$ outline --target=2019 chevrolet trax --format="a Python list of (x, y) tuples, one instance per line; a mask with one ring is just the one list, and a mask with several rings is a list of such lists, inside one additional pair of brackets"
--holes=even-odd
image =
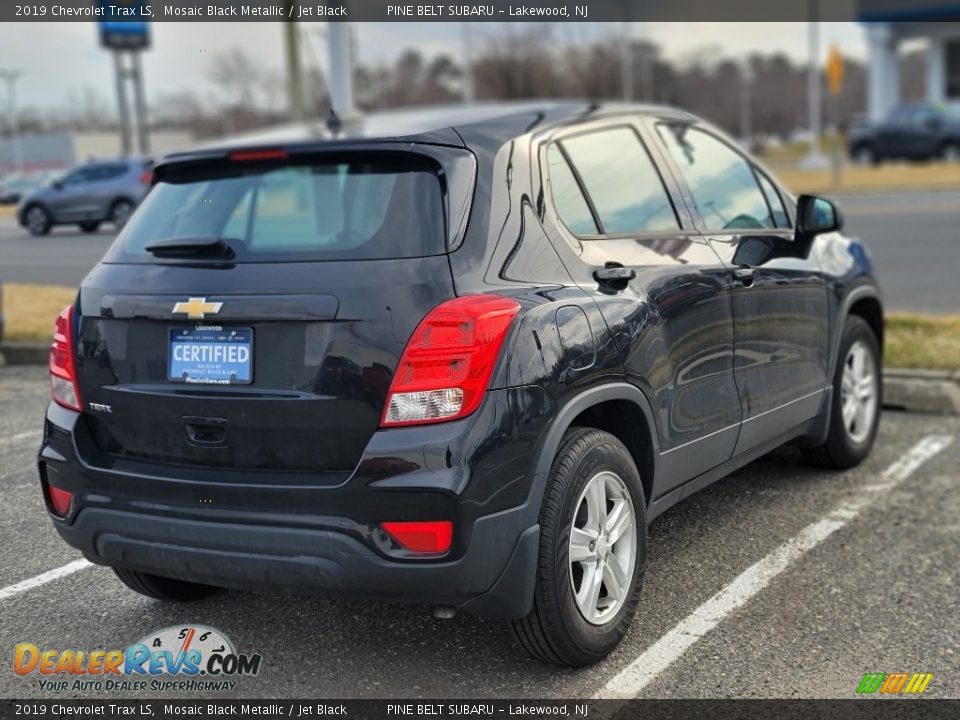
[(509, 621), (520, 645), (544, 661), (579, 667), (603, 659), (623, 637), (638, 604), (648, 551), (646, 526), (674, 503), (784, 443), (795, 443), (817, 464), (846, 469), (864, 459), (875, 439), (881, 404), (882, 306), (868, 255), (861, 243), (842, 234), (839, 211), (824, 198), (791, 196), (768, 171), (716, 128), (682, 111), (660, 107), (546, 103), (446, 108), (373, 116), (341, 128), (307, 125), (165, 158), (155, 166), (152, 190), (57, 322), (49, 369), (53, 389), (38, 463), (43, 491), (56, 531), (93, 562), (108, 565), (132, 589), (159, 600), (186, 601), (222, 588), (271, 588), (430, 604)]

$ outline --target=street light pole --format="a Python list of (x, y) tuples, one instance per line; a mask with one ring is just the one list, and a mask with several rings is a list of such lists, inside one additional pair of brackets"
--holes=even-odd
[(632, 35), (633, 27), (633, 22), (623, 22), (623, 33), (621, 37), (621, 69), (622, 93), (624, 102), (632, 102), (634, 99), (634, 87), (635, 83), (634, 74), (634, 63), (633, 40)]
[(303, 95), (303, 86), (297, 22), (288, 20), (284, 24), (284, 42), (286, 57), (287, 83), (289, 110), (291, 118), (294, 122), (302, 122), (305, 118), (305, 105)]
[(473, 69), (473, 32), (469, 23), (461, 22), (462, 53), (463, 59), (463, 99), (464, 103), (473, 103), (475, 100), (475, 91)]
[(818, 0), (809, 0), (808, 42), (809, 46), (808, 97), (809, 130), (811, 135), (811, 146), (804, 163), (808, 168), (823, 167), (826, 163), (820, 151), (820, 141), (822, 132), (821, 123), (821, 89), (819, 35)]
[(353, 93), (352, 62), (350, 27), (349, 22), (329, 22), (329, 36), (328, 49), (330, 56), (330, 91), (332, 107), (336, 114), (344, 119), (355, 113)]
[(7, 84), (8, 106), (8, 117), (11, 151), (14, 161), (15, 170), (19, 173), (23, 173), (23, 156), (20, 144), (17, 109), (16, 104), (16, 81), (22, 74), (23, 70), (0, 69), (0, 78), (4, 79)]
[(752, 69), (748, 58), (744, 60), (740, 73), (740, 101), (741, 105), (740, 130), (741, 138), (744, 143), (746, 148), (750, 149), (753, 132), (752, 115)]
[(130, 111), (127, 98), (126, 81), (127, 72), (121, 49), (112, 49), (115, 71), (115, 79), (121, 135), (121, 149), (124, 156), (132, 155), (133, 148)]

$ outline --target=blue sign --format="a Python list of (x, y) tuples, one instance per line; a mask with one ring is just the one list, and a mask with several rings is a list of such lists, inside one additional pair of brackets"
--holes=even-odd
[(146, 19), (150, 17), (150, 9), (146, 0), (97, 0), (101, 19), (99, 23), (101, 45), (110, 49), (144, 49), (150, 45), (149, 25)]

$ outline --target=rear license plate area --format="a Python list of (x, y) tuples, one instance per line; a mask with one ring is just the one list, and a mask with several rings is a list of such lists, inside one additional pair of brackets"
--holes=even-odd
[(236, 385), (251, 384), (253, 377), (253, 332), (251, 328), (231, 328), (215, 326), (179, 327), (170, 329), (169, 344), (168, 377), (170, 381), (191, 384), (218, 385)]

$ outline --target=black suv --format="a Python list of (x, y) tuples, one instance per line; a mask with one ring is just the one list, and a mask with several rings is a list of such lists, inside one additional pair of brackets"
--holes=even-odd
[(876, 164), (886, 159), (925, 160), (942, 160), (953, 162), (960, 160), (960, 115), (949, 106), (930, 103), (910, 103), (896, 107), (885, 120), (875, 124), (861, 123), (853, 126), (848, 133), (848, 149), (851, 159), (862, 164)]
[(225, 588), (275, 588), (424, 603), (510, 621), (519, 644), (546, 661), (580, 666), (603, 659), (624, 635), (637, 604), (647, 556), (646, 525), (673, 504), (779, 445), (792, 441), (823, 466), (850, 468), (870, 452), (879, 419), (882, 309), (864, 246), (840, 234), (840, 217), (829, 201), (793, 197), (721, 132), (689, 114), (667, 108), (543, 103), (377, 115), (334, 136), (317, 129), (168, 157), (156, 166), (154, 188), (58, 321), (51, 359), (52, 394), (38, 466), (47, 505), (58, 533), (93, 562), (111, 566), (124, 584), (154, 599), (183, 601)]

